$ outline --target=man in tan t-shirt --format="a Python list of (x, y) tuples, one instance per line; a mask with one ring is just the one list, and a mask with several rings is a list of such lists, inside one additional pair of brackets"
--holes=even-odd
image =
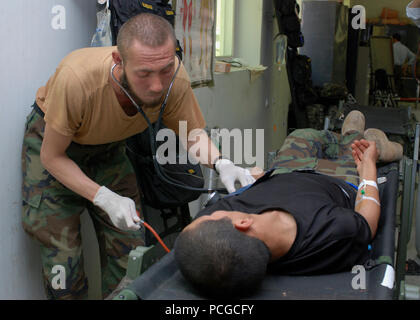
[[(143, 244), (143, 236), (136, 210), (140, 206), (134, 171), (125, 153), (125, 139), (142, 132), (148, 127), (146, 121), (119, 85), (123, 87), (146, 114), (152, 123), (156, 121), (163, 101), (179, 63), (175, 56), (176, 40), (172, 26), (163, 18), (150, 14), (143, 14), (130, 19), (120, 30), (117, 41), (118, 47), (88, 48), (75, 51), (64, 58), (47, 84), (38, 90), (34, 109), (28, 117), (22, 152), (23, 184), (23, 228), (41, 244), (44, 282), (48, 298), (74, 299), (87, 297), (87, 280), (84, 274), (80, 230), (80, 215), (86, 208), (93, 220), (99, 242), (102, 272), (102, 289), (104, 298), (113, 291), (125, 273), (129, 252), (136, 247)], [(248, 170), (236, 166), (229, 160), (221, 158), (219, 152), (203, 130), (205, 121), (191, 87), (189, 78), (182, 63), (173, 84), (162, 120), (164, 125), (178, 134), (179, 121), (187, 121), (187, 132), (195, 132), (195, 141), (188, 141), (186, 147), (201, 151), (196, 155), (200, 163), (217, 170), (222, 181), (230, 192), (234, 191), (234, 183), (238, 179), (243, 186), (254, 181)]]

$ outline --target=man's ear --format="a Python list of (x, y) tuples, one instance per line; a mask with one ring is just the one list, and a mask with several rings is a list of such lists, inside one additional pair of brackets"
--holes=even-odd
[(247, 217), (245, 218), (238, 219), (233, 222), (235, 228), (240, 231), (243, 232), (247, 232), (254, 222), (253, 218)]
[(112, 57), (115, 64), (118, 64), (116, 65), (122, 64), (122, 57), (120, 53), (118, 52), (120, 51), (113, 51), (112, 53)]

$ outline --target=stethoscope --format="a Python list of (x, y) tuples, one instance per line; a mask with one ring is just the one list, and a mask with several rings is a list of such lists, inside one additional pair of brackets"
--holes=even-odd
[[(113, 80), (129, 99), (139, 112), (145, 119), (148, 125), (153, 162), (155, 170), (159, 177), (164, 181), (174, 186), (182, 188), (187, 190), (196, 191), (204, 193), (214, 192), (212, 194), (206, 203), (207, 206), (220, 199), (218, 192), (222, 193), (226, 193), (226, 189), (218, 189), (214, 190), (202, 188), (195, 188), (180, 183), (166, 174), (157, 160), (156, 153), (157, 146), (156, 145), (156, 133), (149, 119), (144, 112), (127, 91), (114, 76), (114, 70), (118, 64), (114, 64), (111, 69), (110, 73)], [(173, 76), (164, 100), (161, 106), (159, 116), (156, 124), (156, 128), (159, 129), (163, 113), (166, 107), (168, 98), (172, 89), (176, 77), (181, 65), (181, 59), (177, 56), (178, 62), (178, 66)], [(169, 253), (170, 251), (157, 233), (151, 226), (141, 219), (139, 224), (144, 225), (154, 235), (165, 251)], [(140, 218), (140, 214), (137, 211), (137, 213)]]
[[(140, 114), (144, 117), (148, 125), (152, 155), (153, 162), (155, 170), (158, 175), (160, 179), (167, 183), (177, 187), (192, 191), (195, 191), (205, 193), (218, 192), (223, 193), (227, 193), (226, 189), (223, 188), (219, 189), (195, 188), (181, 183), (166, 174), (161, 166), (157, 160), (156, 151), (157, 147), (156, 142), (156, 133), (154, 128), (149, 119), (143, 110), (135, 101), (123, 86), (119, 82), (114, 75), (114, 70), (118, 64), (114, 64), (111, 69), (110, 73), (113, 80), (129, 99), (136, 108)], [(156, 128), (160, 128), (160, 125), (164, 111), (166, 107), (168, 98), (172, 89), (173, 85), (182, 63), (179, 57), (176, 55), (178, 61), (178, 65), (176, 70), (173, 76), (164, 100), (161, 106), (158, 119), (156, 123)]]

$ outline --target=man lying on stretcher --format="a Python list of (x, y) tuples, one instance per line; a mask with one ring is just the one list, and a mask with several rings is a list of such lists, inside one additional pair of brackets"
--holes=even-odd
[(388, 140), (383, 132), (376, 129), (364, 130), (365, 123), (363, 114), (354, 110), (345, 119), (341, 136), (328, 131), (318, 131), (311, 129), (297, 130), (287, 137), (276, 158), (274, 166), (276, 170), (259, 178), (254, 185), (240, 194), (222, 199), (199, 213), (196, 219), (182, 231), (175, 244), (175, 258), (183, 276), (205, 294), (211, 297), (230, 297), (249, 294), (258, 287), (267, 271), (289, 275), (326, 274), (350, 270), (356, 265), (364, 263), (368, 258), (369, 246), (376, 233), (381, 210), (377, 181), (376, 161), (394, 161), (402, 157), (402, 146)]

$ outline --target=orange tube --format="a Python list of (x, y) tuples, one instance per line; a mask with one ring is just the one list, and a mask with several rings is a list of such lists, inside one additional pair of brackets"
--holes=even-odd
[[(142, 220), (142, 222), (147, 229), (152, 233), (161, 245), (165, 250), (168, 254), (170, 251), (166, 245), (164, 243), (160, 237), (157, 233), (149, 224)], [(138, 211), (137, 210), (137, 214), (139, 217), (140, 219), (140, 215)]]
[(149, 231), (151, 231), (158, 241), (160, 243), (167, 253), (171, 252), (170, 251), (164, 243), (160, 237), (156, 232), (150, 225), (145, 222), (142, 223), (146, 226), (145, 227), (149, 229)]

